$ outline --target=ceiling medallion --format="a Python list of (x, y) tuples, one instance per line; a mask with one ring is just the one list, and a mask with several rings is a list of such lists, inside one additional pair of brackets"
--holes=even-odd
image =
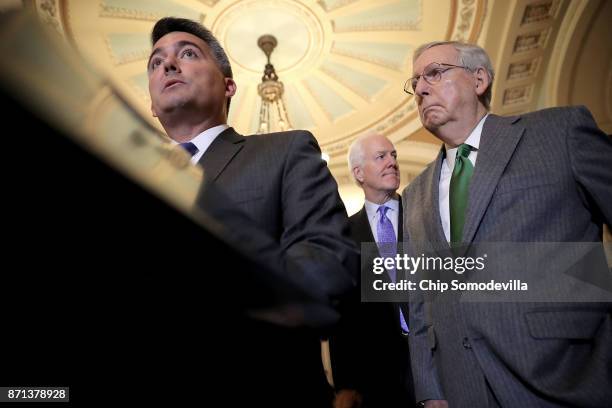
[(291, 78), (303, 77), (319, 66), (322, 59), (331, 47), (331, 24), (325, 12), (318, 6), (299, 1), (279, 0), (241, 0), (233, 2), (222, 10), (205, 21), (222, 43), (233, 65), (246, 73), (257, 77), (261, 76), (261, 67), (267, 63), (265, 57), (255, 45), (262, 34), (270, 34), (282, 40), (277, 50), (274, 64), (279, 74)]

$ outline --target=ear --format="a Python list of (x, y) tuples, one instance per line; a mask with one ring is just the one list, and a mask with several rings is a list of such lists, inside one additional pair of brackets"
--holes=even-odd
[(354, 178), (361, 183), (365, 182), (364, 181), (364, 173), (362, 168), (358, 166), (356, 167), (354, 167), (352, 171), (353, 173)]
[(151, 108), (150, 106), (151, 112), (153, 117), (158, 117), (158, 116), (153, 105), (153, 103), (151, 103)]
[(229, 98), (233, 97), (235, 95), (237, 88), (235, 81), (231, 78), (226, 77), (225, 79), (224, 77), (225, 83), (225, 96)]
[(490, 78), (488, 73), (484, 67), (478, 67), (474, 72), (476, 94), (479, 96), (483, 95), (488, 88), (490, 84)]

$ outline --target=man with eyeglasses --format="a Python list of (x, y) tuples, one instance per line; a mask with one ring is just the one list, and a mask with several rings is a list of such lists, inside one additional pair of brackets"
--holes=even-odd
[[(437, 158), (403, 191), (404, 235), (410, 253), (418, 255), (432, 248), (445, 248), (450, 252), (477, 242), (597, 242), (602, 240), (603, 224), (612, 225), (612, 140), (599, 129), (586, 107), (554, 108), (511, 117), (502, 117), (489, 113), (494, 72), (487, 53), (478, 46), (454, 42), (434, 42), (419, 47), (413, 56), (414, 75), (406, 82), (405, 91), (414, 96), (423, 126), (444, 143)], [(464, 303), (459, 295), (425, 297), (421, 292), (410, 293), (410, 349), (417, 402), (430, 407), (515, 407), (608, 406), (612, 400), (612, 316), (610, 303)]]

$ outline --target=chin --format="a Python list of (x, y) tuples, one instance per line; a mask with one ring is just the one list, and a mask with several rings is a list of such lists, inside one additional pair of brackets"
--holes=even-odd
[(422, 123), (426, 126), (430, 126), (436, 128), (441, 126), (447, 122), (447, 118), (442, 113), (438, 111), (438, 112), (430, 110), (424, 115), (426, 116), (421, 116)]
[(438, 129), (446, 123), (442, 118), (435, 117), (428, 120), (426, 120), (422, 121), (424, 127), (431, 132), (432, 131)]
[(390, 183), (389, 185), (385, 186), (385, 188), (387, 191), (391, 191), (395, 192), (398, 190), (399, 186), (399, 180), (398, 182)]

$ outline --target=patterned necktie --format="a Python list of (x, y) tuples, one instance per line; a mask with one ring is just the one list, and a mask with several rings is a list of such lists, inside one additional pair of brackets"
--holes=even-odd
[[(379, 206), (377, 211), (379, 214), (379, 220), (377, 224), (377, 242), (380, 254), (383, 257), (388, 257), (395, 258), (397, 251), (397, 240), (393, 226), (391, 221), (386, 214), (389, 209), (386, 205)], [(405, 333), (409, 333), (408, 326), (404, 317), (401, 309), (399, 309), (401, 329)], [(396, 268), (392, 268), (387, 270), (392, 282), (396, 282)]]
[(181, 143), (180, 146), (187, 151), (190, 155), (192, 157), (197, 153), (199, 149), (197, 147), (194, 143), (190, 142), (185, 142), (187, 143)]
[[(386, 258), (388, 257), (395, 258), (397, 251), (397, 241), (393, 225), (391, 221), (386, 214), (389, 209), (386, 205), (379, 206), (377, 211), (379, 214), (379, 220), (377, 224), (377, 242), (379, 250), (381, 256)], [(395, 282), (396, 278), (396, 271), (394, 267), (388, 271), (392, 281)]]
[(451, 244), (457, 244), (462, 242), (463, 232), (468, 199), (469, 185), (474, 169), (472, 164), (468, 157), (472, 147), (466, 144), (461, 144), (458, 149), (454, 167), (450, 183), (449, 199), (451, 239)]

